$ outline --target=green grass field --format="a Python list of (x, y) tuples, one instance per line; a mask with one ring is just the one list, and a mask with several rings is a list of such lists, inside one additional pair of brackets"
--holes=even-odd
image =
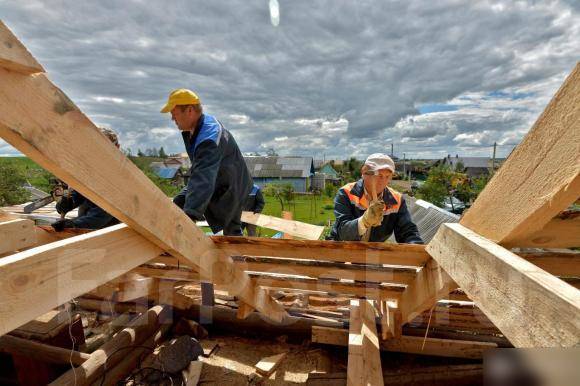
[(25, 177), (30, 184), (35, 187), (46, 192), (50, 192), (49, 179), (52, 175), (30, 159), (26, 157), (0, 157), (0, 165), (5, 164), (10, 164), (16, 167)]

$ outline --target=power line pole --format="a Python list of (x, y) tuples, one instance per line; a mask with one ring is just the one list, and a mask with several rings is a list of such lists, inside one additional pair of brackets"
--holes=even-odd
[(492, 167), (491, 174), (493, 175), (495, 171), (495, 166), (496, 152), (497, 142), (494, 142), (493, 153), (492, 163)]
[(403, 180), (407, 179), (406, 178), (406, 153), (403, 153)]
[(395, 156), (394, 155), (394, 145), (395, 144), (391, 143), (391, 157)]

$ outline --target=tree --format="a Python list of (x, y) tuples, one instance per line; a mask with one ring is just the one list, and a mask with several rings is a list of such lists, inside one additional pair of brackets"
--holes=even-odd
[(25, 178), (18, 168), (11, 164), (7, 163), (0, 163), (0, 206), (4, 206), (18, 204), (25, 202), (29, 199), (29, 194), (27, 190), (22, 187), (27, 183)]
[(167, 154), (165, 152), (163, 147), (160, 147), (158, 154), (160, 158), (167, 158)]
[(269, 148), (267, 151), (267, 156), (278, 156), (278, 154), (275, 150), (274, 148)]
[(141, 150), (139, 147), (137, 154), (138, 157), (144, 157), (145, 155)]
[(292, 185), (288, 184), (270, 183), (271, 184), (266, 184), (263, 190), (264, 194), (274, 197), (280, 202), (281, 207), (281, 211), (285, 211), (284, 200), (288, 205), (293, 201), (294, 197), (294, 189)]

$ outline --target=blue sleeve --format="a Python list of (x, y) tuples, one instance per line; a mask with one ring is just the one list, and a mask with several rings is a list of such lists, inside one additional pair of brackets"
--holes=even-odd
[(407, 208), (405, 200), (403, 199), (401, 206), (397, 214), (397, 222), (395, 225), (394, 230), (395, 238), (398, 243), (422, 244), (424, 243), (419, 233), (417, 226), (413, 222), (410, 214)]
[(183, 209), (186, 214), (195, 221), (202, 220), (207, 207), (214, 192), (221, 159), (221, 153), (216, 143), (210, 139), (199, 144), (195, 151), (186, 193), (184, 205)]
[(104, 227), (110, 223), (113, 219), (115, 218), (102, 209), (98, 207), (94, 206), (87, 211), (85, 215), (71, 220), (75, 225), (76, 228), (91, 229), (100, 229)]
[(343, 189), (340, 189), (335, 197), (334, 204), (334, 211), (336, 219), (336, 228), (339, 240), (344, 241), (360, 241), (361, 237), (358, 233), (358, 218), (353, 211), (353, 207)]

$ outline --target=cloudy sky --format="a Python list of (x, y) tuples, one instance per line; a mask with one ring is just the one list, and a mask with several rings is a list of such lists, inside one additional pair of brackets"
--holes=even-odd
[[(183, 144), (169, 116), (158, 113), (172, 89), (186, 87), (198, 92), (207, 113), (215, 115), (234, 134), (243, 152), (262, 152), (272, 148), (283, 155), (310, 155), (319, 158), (363, 157), (373, 152), (389, 152), (393, 142), (396, 155), (412, 158), (435, 158), (450, 154), (491, 156), (494, 141), (498, 143), (498, 156), (506, 156), (523, 137), (580, 57), (580, 0), (539, 1), (375, 0), (216, 0), (208, 1), (72, 0), (0, 0), (0, 17), (46, 68), (51, 79), (64, 90), (96, 124), (118, 130), (123, 147), (134, 150), (163, 146), (167, 152), (183, 152)], [(0, 140), (0, 155), (19, 153)]]

